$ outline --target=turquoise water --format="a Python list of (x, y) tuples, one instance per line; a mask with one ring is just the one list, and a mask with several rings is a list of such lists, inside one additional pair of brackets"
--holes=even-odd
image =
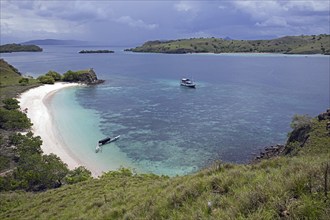
[(54, 122), (56, 124), (59, 131), (58, 138), (65, 142), (69, 149), (69, 154), (79, 161), (83, 165), (87, 167), (91, 165), (99, 170), (106, 171), (110, 169), (114, 170), (120, 168), (121, 166), (134, 168), (129, 162), (129, 160), (124, 153), (122, 153), (115, 143), (112, 143), (103, 148), (101, 153), (96, 154), (95, 151), (97, 140), (104, 138), (104, 133), (103, 135), (99, 128), (100, 122), (100, 117), (97, 111), (89, 109), (85, 109), (80, 106), (76, 99), (76, 92), (83, 88), (79, 87), (75, 88), (71, 87), (58, 91), (53, 97), (50, 104)]
[[(153, 172), (158, 174), (177, 175), (193, 172), (217, 160), (241, 163), (247, 162), (265, 146), (285, 142), (292, 116), (297, 113), (315, 116), (329, 107), (329, 56), (297, 56), (258, 54), (227, 54), (221, 55), (199, 54), (176, 55), (127, 53), (118, 48), (114, 54), (80, 54), (76, 52), (87, 47), (59, 47), (49, 46), (41, 53), (8, 54), (4, 58), (23, 72), (36, 76), (51, 69), (62, 72), (93, 67), (99, 77), (106, 80), (103, 85), (63, 89), (55, 95), (52, 104), (56, 121), (61, 131), (61, 135), (72, 151), (80, 160), (92, 163), (104, 170), (116, 168), (121, 165), (131, 167), (141, 172)], [(104, 147), (102, 153), (94, 154), (96, 141), (106, 136), (122, 135), (118, 141)], [(181, 77), (192, 77), (197, 83), (197, 89), (189, 89), (178, 86)], [(101, 49), (114, 49), (108, 46)]]

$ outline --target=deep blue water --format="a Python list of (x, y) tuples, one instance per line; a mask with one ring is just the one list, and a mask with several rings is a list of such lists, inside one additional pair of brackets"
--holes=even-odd
[[(330, 57), (318, 55), (310, 56), (255, 54), (226, 54), (222, 55), (202, 54), (171, 55), (167, 54), (150, 54), (123, 52), (122, 48), (100, 47), (104, 49), (116, 49), (115, 54), (80, 54), (76, 52), (89, 47), (47, 46), (42, 53), (1, 54), (2, 57), (23, 72), (33, 76), (37, 76), (51, 69), (62, 73), (68, 70), (86, 69), (92, 67), (100, 78), (107, 80), (104, 84), (97, 86), (77, 88), (75, 92), (76, 99), (83, 108), (94, 110), (99, 113), (99, 129), (106, 136), (121, 135), (121, 139), (116, 144), (136, 166), (142, 170), (171, 175), (194, 171), (218, 159), (231, 162), (248, 162), (252, 157), (252, 153), (258, 153), (260, 149), (267, 145), (284, 143), (290, 129), (289, 125), (293, 114), (307, 114), (315, 116), (329, 107), (329, 81)], [(180, 88), (179, 80), (183, 77), (191, 77), (197, 82), (197, 89)]]

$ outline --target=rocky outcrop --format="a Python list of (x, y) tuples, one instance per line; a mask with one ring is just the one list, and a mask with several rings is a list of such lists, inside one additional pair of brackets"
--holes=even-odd
[(327, 120), (326, 127), (327, 132), (328, 130), (328, 134), (330, 137), (330, 108), (328, 109), (327, 110), (327, 111), (318, 115), (318, 120), (320, 121)]
[(327, 110), (327, 111), (318, 115), (318, 119), (319, 121), (324, 120), (330, 120), (330, 108), (328, 109)]
[(88, 71), (80, 73), (78, 76), (79, 82), (85, 83), (89, 85), (92, 84), (97, 84), (102, 82), (104, 82), (98, 79), (96, 74), (93, 69), (93, 68), (89, 69)]
[(278, 144), (274, 146), (265, 147), (264, 150), (261, 151), (258, 156), (256, 156), (254, 160), (256, 161), (264, 159), (267, 159), (278, 156), (282, 154), (285, 148), (285, 145)]
[(93, 69), (94, 68), (91, 68), (87, 70), (76, 71), (78, 72), (69, 71), (64, 74), (63, 75), (63, 81), (72, 82), (76, 82), (85, 84), (90, 85), (99, 84), (104, 82), (104, 80), (100, 80), (98, 79), (96, 74)]

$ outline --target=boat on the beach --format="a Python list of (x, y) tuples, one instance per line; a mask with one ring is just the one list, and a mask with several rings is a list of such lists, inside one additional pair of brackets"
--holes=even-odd
[(196, 88), (196, 84), (191, 80), (187, 78), (182, 78), (181, 81), (180, 85), (183, 86), (191, 88)]
[(120, 135), (117, 136), (112, 138), (108, 137), (107, 137), (103, 139), (99, 140), (96, 146), (95, 152), (97, 153), (102, 150), (101, 146), (107, 144), (108, 144), (117, 140), (120, 138)]

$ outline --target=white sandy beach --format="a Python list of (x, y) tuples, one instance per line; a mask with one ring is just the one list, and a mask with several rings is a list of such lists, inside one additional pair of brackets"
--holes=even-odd
[(91, 166), (87, 166), (80, 161), (71, 154), (68, 148), (60, 136), (58, 130), (54, 124), (50, 110), (47, 106), (47, 103), (53, 94), (61, 89), (74, 86), (80, 85), (76, 83), (60, 83), (62, 82), (51, 85), (43, 85), (39, 87), (31, 89), (21, 94), (19, 98), (20, 104), (22, 110), (27, 109), (27, 115), (31, 120), (33, 124), (32, 129), (33, 133), (37, 136), (40, 136), (43, 142), (41, 147), (44, 153), (47, 154), (53, 153), (60, 157), (62, 161), (68, 165), (69, 169), (73, 169), (79, 166), (84, 166), (91, 171), (93, 176), (97, 176), (101, 174), (101, 171), (93, 169)]

